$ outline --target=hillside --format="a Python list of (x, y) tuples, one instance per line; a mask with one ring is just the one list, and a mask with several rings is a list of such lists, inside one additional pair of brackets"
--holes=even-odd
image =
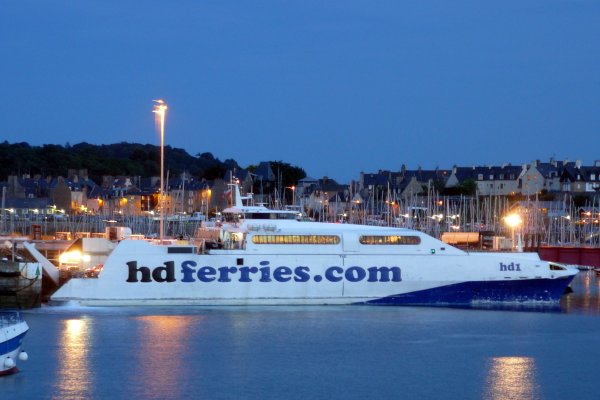
[[(68, 169), (87, 169), (90, 178), (99, 182), (102, 175), (123, 175), (147, 177), (160, 175), (160, 147), (155, 145), (131, 143), (124, 142), (105, 145), (95, 145), (84, 142), (70, 146), (48, 144), (40, 146), (32, 146), (25, 142), (11, 144), (6, 141), (0, 144), (0, 181), (6, 180), (9, 175), (18, 175), (67, 176)], [(204, 153), (194, 156), (190, 155), (183, 149), (165, 146), (165, 168), (173, 176), (185, 171), (193, 176), (200, 178), (212, 179), (222, 177), (227, 169), (238, 166), (235, 160), (227, 160), (223, 162), (216, 158), (210, 153)]]

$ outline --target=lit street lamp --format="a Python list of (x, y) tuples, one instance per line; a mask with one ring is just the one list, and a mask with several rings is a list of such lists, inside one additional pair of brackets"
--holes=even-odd
[(295, 204), (295, 188), (296, 190), (295, 186), (288, 186), (290, 187), (285, 187), (285, 189), (291, 189), (292, 193), (292, 206), (296, 205)]
[(161, 244), (164, 238), (164, 186), (163, 182), (164, 176), (164, 133), (165, 119), (167, 107), (166, 103), (161, 99), (153, 101), (157, 103), (154, 107), (153, 111), (156, 115), (156, 122), (160, 131), (160, 135), (161, 143), (160, 147), (161, 151), (160, 180), (160, 190), (159, 194), (160, 198), (160, 230), (159, 235)]
[[(519, 215), (517, 214), (511, 214), (503, 218), (505, 222), (510, 228), (511, 226), (512, 240), (512, 246), (514, 249), (515, 229), (515, 228), (521, 225), (522, 221)], [(520, 234), (519, 233), (517, 251), (521, 252), (522, 251)]]

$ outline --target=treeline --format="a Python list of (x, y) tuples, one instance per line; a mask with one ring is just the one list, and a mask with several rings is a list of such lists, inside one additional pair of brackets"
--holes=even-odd
[[(97, 182), (101, 182), (101, 177), (105, 175), (120, 176), (120, 175), (150, 177), (160, 175), (160, 147), (148, 144), (122, 143), (103, 145), (95, 145), (83, 142), (72, 146), (68, 144), (65, 146), (50, 144), (39, 146), (32, 146), (27, 143), (17, 143), (11, 144), (6, 141), (0, 144), (0, 181), (5, 181), (9, 175), (52, 176), (67, 176), (68, 169), (87, 169), (89, 177)], [(221, 161), (209, 153), (205, 153), (192, 156), (182, 149), (165, 146), (165, 167), (173, 177), (185, 171), (192, 176), (209, 179), (222, 178), (227, 169), (239, 167), (234, 160)]]
[[(27, 174), (32, 177), (39, 175), (43, 177), (67, 176), (70, 169), (86, 169), (90, 178), (96, 182), (101, 182), (104, 175), (119, 176), (136, 176), (145, 177), (158, 176), (160, 172), (160, 147), (155, 145), (130, 143), (125, 142), (105, 145), (95, 145), (84, 142), (72, 146), (68, 144), (64, 146), (51, 144), (32, 146), (25, 142), (11, 144), (5, 141), (0, 144), (0, 181), (6, 181), (9, 175), (21, 176)], [(171, 176), (178, 176), (185, 171), (191, 177), (209, 180), (223, 178), (227, 170), (240, 167), (235, 160), (229, 159), (221, 161), (208, 152), (191, 156), (183, 149), (164, 146), (165, 168)], [(271, 167), (283, 185), (292, 185), (307, 175), (303, 169), (280, 161), (270, 161)], [(245, 167), (251, 172), (255, 172), (256, 165)]]

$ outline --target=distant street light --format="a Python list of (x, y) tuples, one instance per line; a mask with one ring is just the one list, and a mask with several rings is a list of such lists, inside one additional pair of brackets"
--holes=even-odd
[(164, 133), (165, 119), (167, 107), (166, 103), (161, 99), (157, 100), (152, 100), (157, 103), (154, 107), (153, 111), (156, 115), (156, 122), (159, 128), (160, 132), (160, 136), (161, 142), (160, 146), (161, 150), (160, 181), (159, 201), (160, 207), (160, 233), (159, 233), (161, 244), (164, 238), (164, 186), (163, 182), (164, 176)]
[(290, 187), (285, 187), (285, 189), (291, 189), (292, 193), (292, 206), (295, 206), (295, 191), (296, 187), (294, 186), (288, 186)]

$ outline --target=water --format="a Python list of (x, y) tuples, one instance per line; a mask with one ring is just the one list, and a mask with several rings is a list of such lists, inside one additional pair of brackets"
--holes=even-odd
[(343, 306), (309, 307), (254, 307), (76, 308), (47, 307), (22, 313), (31, 328), (25, 342), (30, 359), (19, 364), (22, 372), (0, 379), (0, 399), (405, 399), (599, 399), (600, 393), (596, 378), (600, 357), (600, 279), (592, 272), (581, 272), (573, 282), (574, 293), (567, 295), (558, 310), (482, 310), (412, 307)]

